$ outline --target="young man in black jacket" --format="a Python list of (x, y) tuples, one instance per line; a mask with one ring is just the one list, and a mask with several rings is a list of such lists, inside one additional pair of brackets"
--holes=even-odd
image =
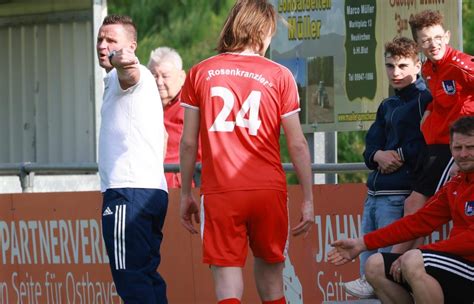
[[(395, 89), (395, 95), (383, 100), (378, 109), (376, 119), (370, 128), (366, 136), (366, 148), (364, 152), (364, 159), (367, 166), (373, 170), (370, 174), (367, 181), (368, 195), (364, 205), (362, 224), (362, 233), (365, 234), (390, 224), (403, 216), (404, 203), (405, 199), (412, 191), (412, 184), (416, 178), (414, 173), (417, 162), (417, 158), (425, 148), (425, 142), (420, 129), (420, 122), (427, 106), (432, 98), (423, 80), (417, 76), (421, 68), (421, 62), (419, 61), (416, 43), (411, 39), (400, 37), (393, 40), (385, 45), (385, 63), (387, 75), (391, 86)], [(370, 255), (377, 251), (367, 251), (360, 255), (360, 278), (343, 284), (347, 293), (360, 298), (369, 298), (373, 296), (373, 289), (365, 279), (365, 263)], [(391, 247), (380, 248), (378, 252), (389, 252)]]

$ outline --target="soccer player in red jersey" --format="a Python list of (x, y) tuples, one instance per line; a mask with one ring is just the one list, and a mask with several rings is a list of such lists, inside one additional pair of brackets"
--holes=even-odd
[[(296, 83), (288, 69), (264, 57), (276, 28), (276, 13), (273, 6), (267, 1), (257, 0), (238, 0), (232, 9), (221, 32), (217, 49), (219, 54), (201, 62), (190, 70), (182, 91), (182, 104), (185, 108), (184, 128), (180, 148), (180, 160), (182, 179), (180, 221), (192, 233), (197, 233), (192, 219), (201, 224), (201, 234), (203, 242), (203, 261), (211, 266), (215, 284), (216, 295), (219, 303), (240, 303), (243, 291), (242, 269), (250, 246), (255, 257), (254, 272), (257, 289), (263, 303), (285, 304), (282, 274), (289, 231), (286, 180), (281, 163), (279, 140), (281, 125), (286, 135), (289, 152), (297, 173), (304, 197), (301, 207), (301, 221), (291, 230), (294, 235), (307, 234), (314, 221), (311, 168), (308, 146), (299, 121), (299, 98)], [(201, 136), (202, 168), (201, 206), (197, 203), (191, 192), (191, 186), (199, 135)]]

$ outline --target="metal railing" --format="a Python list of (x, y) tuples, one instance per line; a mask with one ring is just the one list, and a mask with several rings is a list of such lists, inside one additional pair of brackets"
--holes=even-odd
[[(18, 176), (20, 181), (23, 192), (28, 192), (27, 190), (33, 188), (35, 175), (67, 175), (90, 174), (97, 174), (98, 170), (98, 166), (96, 162), (73, 163), (49, 163), (45, 164), (25, 162), (23, 163), (0, 164), (0, 176)], [(332, 173), (342, 173), (365, 172), (369, 172), (369, 170), (364, 163), (335, 163), (317, 164), (313, 163), (311, 167), (313, 173), (319, 173), (323, 174)], [(164, 166), (165, 172), (179, 172), (179, 164), (165, 164)], [(287, 172), (296, 172), (292, 163), (282, 163), (283, 169)], [(201, 171), (201, 164), (196, 164), (196, 170), (199, 174)]]

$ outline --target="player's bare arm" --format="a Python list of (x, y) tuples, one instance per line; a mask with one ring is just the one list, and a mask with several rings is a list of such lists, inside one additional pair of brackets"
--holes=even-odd
[(314, 223), (314, 212), (312, 186), (311, 162), (309, 152), (308, 145), (301, 128), (298, 114), (294, 114), (282, 119), (283, 128), (286, 135), (289, 153), (293, 164), (294, 164), (298, 179), (303, 191), (304, 198), (301, 207), (301, 217), (300, 221), (296, 226), (292, 228), (292, 234), (296, 236), (302, 234), (306, 235)]
[(193, 196), (191, 191), (192, 187), (192, 179), (194, 172), (197, 151), (198, 147), (199, 131), (199, 125), (200, 119), (199, 114), (199, 110), (187, 108), (186, 107), (184, 115), (184, 122), (183, 131), (180, 144), (180, 170), (182, 179), (181, 196), (180, 211), (181, 223), (186, 229), (192, 233), (198, 233), (193, 223), (193, 216), (196, 223), (200, 223), (199, 212), (199, 205)]

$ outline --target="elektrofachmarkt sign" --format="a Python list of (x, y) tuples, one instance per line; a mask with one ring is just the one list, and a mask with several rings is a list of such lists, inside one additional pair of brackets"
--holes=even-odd
[(375, 113), (380, 102), (391, 94), (385, 71), (383, 53), (384, 44), (397, 36), (412, 37), (408, 22), (411, 15), (426, 9), (438, 10), (443, 13), (445, 20), (445, 27), (451, 31), (451, 45), (460, 48), (460, 11), (461, 1), (435, 0), (273, 0), (274, 5), (287, 24), (279, 22), (277, 32), (272, 42), (270, 53), (271, 59), (284, 65), (291, 70), (297, 82), (301, 100), (301, 120), (305, 132), (322, 131), (341, 131), (367, 129), (375, 118)]

